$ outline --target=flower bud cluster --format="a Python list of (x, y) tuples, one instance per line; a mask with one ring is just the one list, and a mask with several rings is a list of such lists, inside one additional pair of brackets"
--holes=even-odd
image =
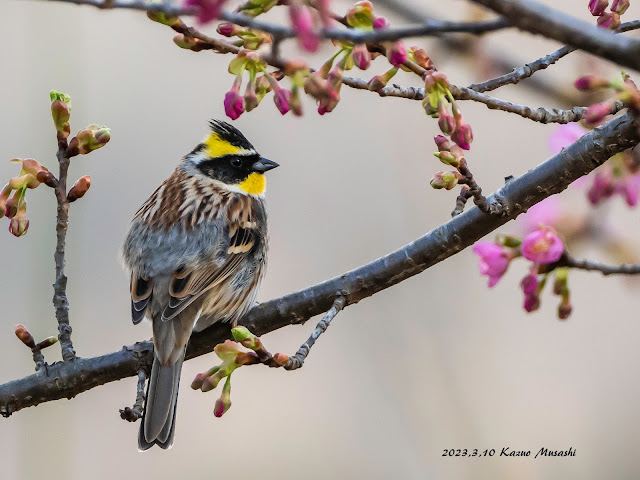
[(620, 26), (621, 22), (620, 16), (626, 12), (630, 5), (630, 0), (613, 0), (609, 12), (605, 11), (609, 5), (609, 0), (589, 0), (588, 8), (592, 15), (597, 17), (597, 26), (611, 30), (615, 30)]
[(602, 102), (591, 105), (584, 114), (583, 119), (589, 126), (595, 126), (599, 124), (609, 115), (614, 111), (615, 103), (619, 101), (623, 103), (634, 115), (640, 116), (640, 92), (635, 84), (627, 74), (623, 73), (622, 77), (614, 80), (607, 80), (591, 75), (579, 78), (575, 83), (576, 88), (583, 91), (592, 91), (603, 88), (607, 88), (611, 89), (616, 93), (615, 97)]
[[(526, 235), (522, 240), (518, 238), (505, 236), (500, 237), (494, 242), (481, 241), (474, 244), (473, 251), (480, 259), (479, 265), (481, 274), (487, 276), (489, 280), (488, 284), (489, 288), (494, 287), (506, 272), (509, 265), (513, 259), (521, 257), (531, 262), (528, 273), (519, 283), (524, 296), (523, 305), (524, 311), (531, 312), (537, 310), (540, 305), (540, 295), (545, 285), (548, 273), (549, 267), (560, 260), (565, 250), (564, 244), (553, 228), (549, 226), (541, 225)], [(566, 319), (571, 311), (567, 282), (566, 268), (556, 268), (556, 286), (553, 291), (562, 298), (558, 311), (559, 319)]]

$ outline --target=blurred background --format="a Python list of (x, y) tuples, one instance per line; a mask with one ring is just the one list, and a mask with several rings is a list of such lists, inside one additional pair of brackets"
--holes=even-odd
[[(0, 461), (3, 479), (32, 479), (44, 474), (51, 479), (175, 478), (204, 479), (244, 475), (274, 478), (592, 479), (638, 477), (640, 464), (634, 445), (640, 430), (640, 338), (638, 282), (576, 271), (569, 274), (575, 313), (566, 323), (556, 320), (557, 299), (547, 289), (539, 312), (525, 314), (518, 282), (526, 273), (525, 263), (515, 263), (496, 288), (489, 290), (469, 249), (449, 260), (343, 311), (316, 345), (302, 370), (291, 373), (259, 367), (242, 369), (234, 377), (231, 410), (220, 420), (211, 415), (218, 391), (205, 394), (188, 389), (192, 376), (218, 362), (214, 354), (185, 362), (175, 445), (171, 451), (136, 452), (138, 425), (121, 421), (117, 410), (134, 402), (136, 379), (130, 378), (91, 390), (74, 399), (46, 403), (0, 420)], [(0, 178), (4, 181), (18, 173), (12, 157), (35, 158), (56, 172), (56, 142), (49, 109), (49, 89), (66, 92), (72, 97), (72, 133), (93, 122), (110, 126), (113, 140), (103, 150), (71, 160), (70, 181), (87, 174), (94, 180), (89, 194), (72, 206), (67, 251), (68, 290), (74, 344), (79, 356), (92, 357), (151, 336), (150, 325), (132, 326), (129, 314), (129, 283), (117, 255), (134, 211), (207, 132), (209, 118), (225, 118), (222, 101), (234, 78), (225, 71), (231, 56), (181, 50), (172, 43), (173, 31), (133, 11), (106, 11), (57, 3), (0, 0), (2, 106), (0, 110)], [(305, 117), (280, 116), (270, 99), (235, 123), (263, 154), (283, 165), (269, 174), (270, 260), (260, 297), (264, 301), (311, 285), (383, 256), (448, 220), (457, 193), (431, 190), (428, 181), (441, 166), (431, 154), (438, 123), (425, 115), (419, 103), (342, 88), (342, 100), (333, 113), (319, 117), (311, 100), (305, 99)], [(57, 333), (52, 298), (55, 201), (52, 192), (44, 187), (28, 192), (29, 233), (17, 240), (1, 221), (0, 249), (3, 253), (0, 334), (0, 383), (22, 377), (34, 371), (30, 353), (13, 335), (13, 324), (24, 322), (38, 340)], [(467, 160), (486, 193), (498, 189), (506, 175), (519, 175), (550, 156), (548, 138), (557, 129), (465, 101), (461, 107), (476, 136)], [(480, 40), (456, 36), (458, 48), (431, 38), (406, 42), (422, 46), (455, 85), (467, 85), (508, 71), (557, 49), (557, 43), (507, 29)], [(534, 106), (564, 107), (587, 102), (572, 89), (574, 79), (588, 72), (616, 75), (616, 67), (583, 54), (574, 54), (530, 81), (494, 92), (499, 97)], [(433, 17), (459, 20), (483, 17), (466, 1), (430, 2), (402, 1), (402, 16), (377, 7), (396, 26)], [(638, 213), (616, 198), (599, 210), (601, 231), (612, 232), (627, 260), (635, 258)], [(502, 449), (576, 449), (575, 458), (443, 458), (444, 449)], [(286, 328), (263, 337), (270, 351), (294, 352), (314, 328), (316, 318), (303, 326)], [(571, 188), (561, 196), (561, 209), (574, 219), (589, 211), (584, 188)], [(585, 0), (544, 1), (594, 24)], [(573, 254), (614, 263), (621, 261), (593, 242), (584, 242)], [(387, 67), (382, 58), (368, 72), (352, 72), (368, 79)], [(327, 46), (311, 59), (318, 66), (333, 50)], [(622, 20), (639, 18), (640, 6), (634, 3)], [(288, 41), (283, 52), (294, 59), (302, 54)], [(58, 346), (45, 350), (48, 362), (60, 359)], [(420, 86), (415, 78), (400, 75), (397, 82)], [(344, 13), (350, 2), (334, 1), (335, 10)], [(500, 231), (519, 233), (513, 222)]]

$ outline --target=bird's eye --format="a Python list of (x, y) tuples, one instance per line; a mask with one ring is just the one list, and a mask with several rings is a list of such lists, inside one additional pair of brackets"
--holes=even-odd
[(239, 158), (235, 157), (230, 160), (231, 167), (232, 166), (237, 168), (242, 166), (242, 160)]

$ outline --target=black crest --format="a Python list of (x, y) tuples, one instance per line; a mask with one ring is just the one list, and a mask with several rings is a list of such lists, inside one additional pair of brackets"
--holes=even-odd
[(210, 123), (211, 130), (222, 139), (228, 142), (232, 145), (246, 149), (250, 149), (254, 150), (253, 146), (237, 128), (223, 121), (217, 120), (211, 120)]

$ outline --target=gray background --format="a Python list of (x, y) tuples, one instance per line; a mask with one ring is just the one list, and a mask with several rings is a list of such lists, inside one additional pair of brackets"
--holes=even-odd
[[(488, 291), (470, 250), (343, 312), (313, 350), (304, 369), (293, 373), (259, 367), (242, 369), (234, 377), (231, 410), (220, 420), (211, 415), (217, 392), (205, 394), (188, 389), (192, 377), (218, 361), (213, 354), (185, 363), (175, 446), (171, 451), (136, 452), (137, 425), (119, 420), (118, 409), (133, 402), (136, 382), (132, 378), (91, 390), (70, 401), (51, 402), (0, 420), (0, 463), (5, 479), (32, 479), (39, 475), (60, 479), (169, 478), (198, 479), (248, 475), (264, 478), (574, 478), (630, 478), (640, 471), (635, 442), (640, 428), (638, 401), (640, 382), (636, 282), (575, 271), (570, 277), (576, 311), (568, 323), (555, 320), (556, 299), (545, 293), (541, 312), (525, 315), (518, 283), (527, 268), (518, 262), (494, 290)], [(48, 93), (53, 88), (72, 95), (72, 131), (94, 122), (112, 127), (112, 143), (93, 155), (72, 159), (71, 180), (89, 173), (94, 183), (86, 197), (72, 206), (67, 269), (74, 341), (79, 356), (95, 356), (151, 336), (149, 325), (134, 327), (129, 318), (128, 280), (118, 261), (118, 249), (134, 211), (206, 132), (208, 118), (223, 118), (222, 98), (234, 79), (225, 72), (230, 56), (188, 52), (173, 46), (171, 29), (148, 21), (140, 12), (104, 12), (88, 7), (0, 0), (0, 69), (0, 178), (5, 180), (18, 173), (11, 157), (35, 158), (54, 169), (55, 137), (50, 119)], [(431, 155), (437, 126), (416, 103), (345, 89), (336, 112), (320, 117), (305, 98), (305, 118), (281, 117), (268, 97), (258, 109), (235, 122), (262, 153), (283, 166), (269, 174), (270, 266), (259, 297), (266, 300), (313, 284), (370, 261), (410, 241), (448, 219), (456, 194), (431, 190), (427, 181), (441, 166)], [(29, 234), (17, 240), (6, 231), (7, 219), (1, 222), (2, 273), (0, 335), (0, 382), (32, 373), (30, 353), (12, 335), (14, 323), (25, 323), (38, 339), (57, 333), (52, 304), (54, 221), (53, 193), (43, 186), (28, 193)], [(466, 102), (461, 106), (476, 135), (468, 160), (485, 191), (493, 191), (507, 174), (518, 175), (548, 157), (547, 137), (555, 129)], [(487, 77), (484, 48), (524, 64), (558, 47), (556, 43), (506, 30), (475, 46), (474, 60), (456, 57), (431, 40), (416, 40), (454, 83), (464, 85)], [(577, 457), (536, 459), (442, 458), (444, 448), (499, 449), (508, 446), (514, 449), (577, 449)], [(591, 57), (576, 55), (540, 76), (569, 89), (575, 77), (596, 67)], [(270, 334), (264, 340), (272, 351), (294, 352), (314, 327), (311, 323)], [(609, 210), (610, 224), (631, 238), (637, 233), (637, 211), (629, 211), (616, 199)], [(471, 18), (467, 2), (413, 2), (446, 19)], [(505, 87), (498, 95), (535, 106), (559, 104), (527, 88)], [(592, 22), (584, 0), (546, 2)], [(570, 213), (584, 210), (583, 191), (564, 194)], [(592, 246), (575, 254), (608, 260), (603, 252)], [(638, 18), (640, 6), (634, 4), (624, 18)], [(46, 351), (48, 361), (59, 359), (58, 347)], [(332, 51), (326, 46), (313, 61), (316, 65)], [(383, 70), (385, 62), (378, 59), (372, 72)], [(600, 71), (615, 73), (615, 68), (599, 65)], [(411, 76), (399, 80), (417, 85)], [(348, 3), (334, 2), (343, 12)], [(300, 55), (292, 45), (284, 51)]]

